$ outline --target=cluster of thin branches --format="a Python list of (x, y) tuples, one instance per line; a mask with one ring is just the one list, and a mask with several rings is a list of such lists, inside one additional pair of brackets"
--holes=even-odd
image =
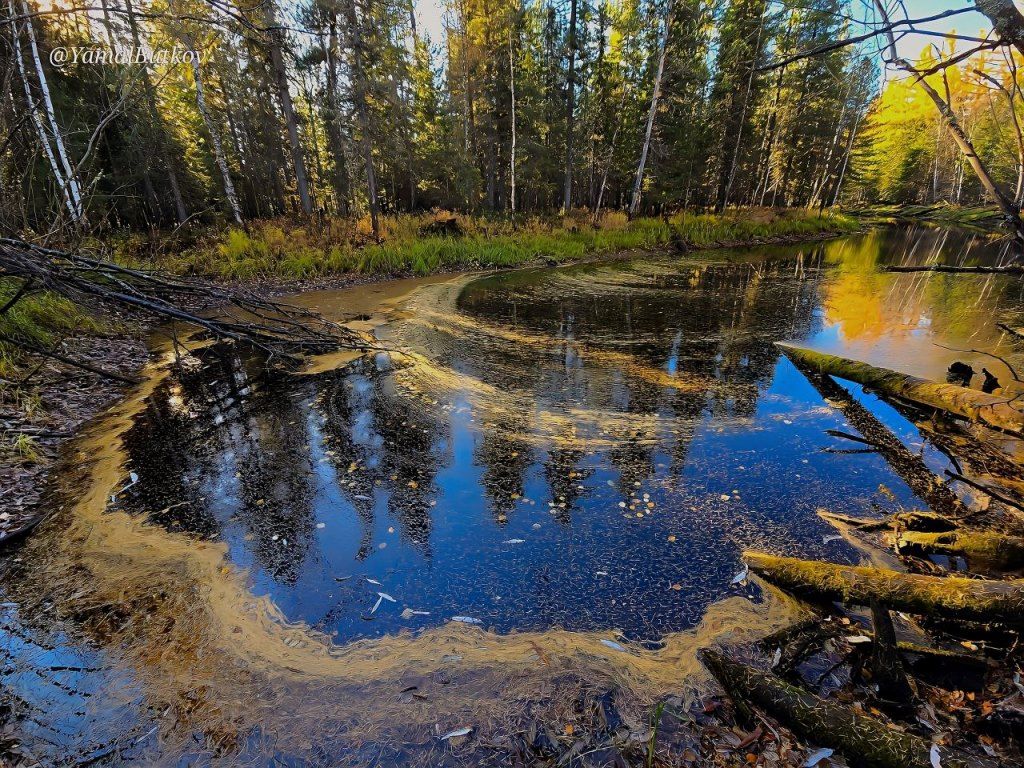
[[(300, 355), (323, 353), (343, 348), (367, 350), (371, 346), (363, 336), (308, 309), (266, 298), (244, 289), (224, 287), (205, 282), (117, 264), (86, 253), (59, 250), (12, 238), (0, 238), (0, 276), (21, 279), (20, 287), (0, 310), (1, 315), (34, 291), (50, 291), (87, 306), (100, 304), (129, 310), (159, 321), (184, 324), (199, 329), (213, 339), (246, 344), (267, 357), (269, 362), (276, 360), (295, 361)], [(3, 341), (27, 348), (32, 346), (21, 340), (5, 337)], [(202, 306), (218, 306), (217, 312), (205, 313), (193, 308)], [(45, 350), (32, 347), (29, 351), (46, 354)]]

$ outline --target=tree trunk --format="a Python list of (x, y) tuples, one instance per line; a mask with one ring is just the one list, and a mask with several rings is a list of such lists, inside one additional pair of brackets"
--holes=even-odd
[[(142, 80), (152, 127), (156, 134), (157, 150), (168, 177), (178, 223), (182, 223), (187, 220), (188, 214), (180, 188), (179, 182), (168, 152), (166, 138), (157, 107), (154, 89), (149, 69), (148, 62), (143, 62), (141, 69)], [(125, 9), (134, 45), (138, 51), (142, 48), (141, 36), (133, 5), (132, 0), (125, 0)]]
[(366, 90), (367, 88), (363, 64), (363, 45), (361, 23), (356, 14), (355, 0), (347, 0), (345, 10), (349, 28), (349, 39), (352, 50), (353, 62), (352, 68), (353, 94), (361, 135), (361, 142), (367, 182), (368, 198), (373, 235), (376, 240), (380, 240), (378, 188), (373, 161), (373, 150)]
[(762, 12), (753, 56), (750, 65), (750, 70), (746, 86), (742, 108), (740, 113), (736, 140), (730, 161), (729, 169), (724, 187), (720, 194), (717, 207), (718, 210), (723, 210), (728, 206), (734, 181), (743, 139), (743, 130), (749, 105), (754, 79), (757, 69), (757, 59), (760, 53), (767, 9)]
[(904, 532), (900, 534), (897, 544), (900, 550), (922, 554), (963, 555), (973, 565), (977, 564), (985, 568), (1004, 571), (1013, 570), (1024, 567), (1024, 538), (983, 531), (958, 531), (932, 533), (920, 532)]
[[(26, 100), (26, 106), (30, 113), (43, 152), (46, 157), (58, 186), (62, 200), (70, 215), (73, 222), (79, 222), (79, 212), (72, 197), (66, 180), (55, 155), (38, 109), (38, 102), (33, 95), (24, 62), (19, 30), (17, 22), (12, 22), (11, 27), (14, 44), (14, 54), (22, 81)], [(9, 0), (8, 6), (11, 19), (17, 15), (13, 4), (13, 0)], [(31, 19), (26, 19), (24, 23), (31, 23)]]
[(649, 150), (655, 118), (658, 106), (664, 69), (671, 23), (672, 5), (672, 0), (669, 0), (666, 8), (657, 69), (653, 86), (651, 104), (646, 125), (645, 133), (628, 213), (631, 219), (638, 212), (640, 201), (647, 157)]
[(337, 69), (339, 48), (336, 11), (332, 10), (329, 23), (329, 36), (326, 51), (327, 72), (326, 101), (328, 113), (325, 119), (329, 153), (332, 161), (332, 180), (336, 201), (336, 209), (339, 215), (344, 216), (348, 214), (348, 203), (349, 195), (343, 136), (341, 125), (341, 108), (338, 92), (338, 73)]
[[(216, 125), (208, 109), (205, 98), (201, 69), (199, 63), (199, 57), (191, 57), (190, 59), (195, 83), (197, 106), (210, 136), (216, 162), (221, 174), (225, 193), (233, 218), (237, 224), (244, 226), (242, 214), (219, 133)], [(189, 50), (195, 50), (195, 46), (189, 36), (183, 34), (183, 41)]]
[(905, 716), (913, 711), (914, 690), (909, 681), (903, 666), (892, 620), (888, 609), (880, 604), (877, 600), (873, 600), (870, 605), (874, 635), (870, 665), (872, 681), (877, 687), (877, 693), (884, 708), (891, 710), (895, 714)]
[(742, 556), (752, 571), (773, 584), (800, 597), (809, 599), (835, 601), (850, 605), (868, 605), (875, 600), (891, 609), (913, 614), (984, 623), (1003, 622), (1018, 625), (1024, 623), (1024, 581), (987, 581), (957, 577), (936, 577), (868, 567), (842, 565), (777, 556), (747, 550)]
[(310, 194), (303, 150), (298, 131), (298, 124), (291, 97), (283, 51), (284, 45), (284, 31), (278, 25), (276, 18), (276, 7), (273, 0), (266, 5), (266, 22), (268, 27), (270, 60), (277, 84), (278, 96), (286, 125), (300, 206), (305, 215), (311, 215), (313, 211), (312, 200)]
[[(801, 738), (814, 744), (828, 745), (843, 753), (851, 764), (872, 768), (936, 768), (931, 759), (932, 745), (922, 738), (890, 727), (885, 723), (858, 712), (852, 708), (816, 696), (773, 675), (733, 661), (716, 650), (704, 649), (700, 651), (701, 659), (719, 681), (737, 705), (754, 704), (791, 729)], [(943, 768), (995, 768), (996, 763), (986, 758), (964, 755), (945, 747), (936, 747)]]
[(951, 384), (934, 382), (860, 362), (783, 343), (777, 341), (778, 346), (793, 360), (819, 372), (853, 381), (888, 396), (904, 400), (1024, 437), (1024, 412), (1008, 403), (1006, 398)]
[(994, 29), (1001, 39), (1008, 41), (1015, 46), (1020, 53), (1024, 54), (1024, 17), (1014, 4), (1013, 0), (976, 0), (976, 8), (990, 20)]
[[(967, 517), (971, 512), (942, 478), (934, 474), (921, 456), (909, 450), (903, 442), (841, 386), (824, 373), (795, 359), (795, 364), (827, 403), (839, 411), (864, 438), (866, 443), (876, 450), (913, 492), (927, 503), (929, 507), (942, 515), (957, 518)], [(850, 437), (833, 432), (833, 436)]]
[(510, 175), (510, 210), (513, 217), (516, 211), (516, 161), (517, 139), (517, 126), (514, 53), (511, 30), (510, 29), (508, 38), (509, 54), (511, 117)]
[(566, 102), (566, 147), (562, 210), (565, 214), (571, 209), (572, 199), (573, 164), (573, 146), (575, 114), (575, 94), (576, 90), (575, 73), (575, 65), (577, 42), (576, 30), (577, 20), (577, 0), (570, 0), (570, 12), (568, 36), (568, 72)]
[(85, 213), (81, 189), (64, 143), (63, 135), (57, 121), (47, 80), (41, 63), (31, 14), (26, 0), (22, 0), (22, 11), (25, 16), (25, 26), (29, 42), (29, 47), (41, 93), (41, 99), (52, 134), (56, 155), (62, 166), (65, 185), (73, 208), (73, 220), (78, 224), (84, 223)]

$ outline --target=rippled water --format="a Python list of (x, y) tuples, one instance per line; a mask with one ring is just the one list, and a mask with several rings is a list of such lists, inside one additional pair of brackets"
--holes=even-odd
[[(734, 583), (744, 547), (852, 563), (858, 554), (815, 514), (819, 508), (859, 515), (924, 504), (880, 456), (826, 434), (826, 430), (855, 431), (772, 343), (788, 339), (936, 379), (957, 358), (1007, 377), (1003, 363), (966, 350), (985, 349), (1018, 359), (994, 322), (1016, 322), (1022, 310), (1020, 281), (997, 276), (884, 273), (878, 265), (927, 261), (994, 263), (999, 248), (958, 232), (895, 228), (817, 245), (672, 255), (429, 281), (397, 302), (376, 332), (390, 350), (317, 375), (266, 375), (259, 363), (210, 347), (178, 366), (159, 367), (118, 423), (99, 423), (64, 494), (66, 505), (7, 568), (6, 669), (0, 681), (43, 726), (25, 725), (39, 747), (88, 753), (85, 745), (132, 733), (127, 749), (164, 755), (170, 731), (206, 733), (247, 696), (292, 707), (320, 677), (367, 698), (394, 696), (373, 684), (396, 673), (376, 667), (383, 658), (410, 666), (444, 659), (445, 632), (485, 630), (494, 660), (524, 632), (534, 644), (586, 637), (668, 655), (678, 634), (696, 626), (711, 603), (729, 596), (760, 602), (757, 587)], [(208, 689), (197, 712), (164, 699), (180, 699), (211, 657), (239, 654), (248, 678), (229, 692)], [(851, 388), (871, 413), (911, 443), (939, 473), (948, 464), (901, 414)], [(233, 726), (230, 755), (301, 754), (310, 745), (266, 748), (270, 724)], [(324, 635), (349, 654), (345, 671), (291, 652)], [(354, 315), (351, 292), (307, 294), (301, 300), (341, 319)], [(152, 666), (163, 636), (167, 665), (155, 678)], [(156, 718), (164, 704), (179, 712), (173, 728)], [(352, 645), (352, 641), (378, 637), (402, 646)], [(304, 677), (285, 686), (275, 682), (285, 668)], [(48, 673), (44, 660), (87, 671)], [(465, 701), (488, 700), (466, 682)], [(92, 468), (90, 452), (116, 453)], [(344, 717), (329, 708), (316, 714), (321, 721)], [(460, 688), (448, 686), (449, 701), (460, 706)], [(75, 496), (93, 495), (90, 514)]]

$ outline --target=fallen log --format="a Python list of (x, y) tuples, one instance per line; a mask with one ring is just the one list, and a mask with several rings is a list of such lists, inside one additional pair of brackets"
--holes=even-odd
[(951, 384), (935, 382), (857, 361), (780, 342), (775, 342), (790, 359), (818, 372), (853, 381), (887, 396), (898, 398), (935, 410), (941, 411), (1024, 437), (1024, 411), (1009, 402), (1006, 398)]
[(969, 562), (981, 564), (997, 570), (1014, 570), (1024, 567), (1024, 538), (983, 531), (967, 531), (960, 530), (934, 533), (910, 531), (901, 534), (897, 544), (901, 552), (905, 550), (913, 554), (927, 554), (958, 555), (967, 558)]
[(773, 675), (736, 662), (711, 649), (700, 650), (700, 658), (735, 702), (757, 706), (791, 729), (803, 740), (831, 747), (843, 753), (851, 764), (873, 768), (933, 768), (932, 753), (936, 749), (942, 768), (996, 768), (997, 762), (984, 757), (969, 755), (944, 747), (935, 747), (920, 737), (891, 728), (883, 722), (847, 707), (814, 695)]
[(777, 586), (807, 599), (828, 600), (857, 605), (869, 605), (873, 599), (891, 609), (929, 616), (936, 615), (956, 620), (986, 623), (997, 622), (1024, 624), (1024, 580), (1004, 581), (988, 581), (954, 577), (937, 577), (859, 566), (842, 565), (777, 556), (755, 551), (746, 551), (743, 558), (752, 571)]

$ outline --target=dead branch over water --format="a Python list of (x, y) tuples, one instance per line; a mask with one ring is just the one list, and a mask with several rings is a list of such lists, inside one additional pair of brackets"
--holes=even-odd
[[(89, 306), (99, 304), (130, 310), (163, 322), (182, 323), (205, 332), (214, 339), (247, 344), (274, 360), (293, 360), (304, 354), (322, 353), (342, 348), (367, 349), (370, 345), (364, 337), (324, 318), (316, 312), (263, 297), (243, 289), (221, 287), (206, 282), (123, 266), (82, 253), (52, 249), (13, 238), (0, 238), (0, 275), (22, 279), (22, 289), (12, 302), (36, 290), (48, 290)], [(196, 308), (203, 306), (221, 307), (215, 314), (200, 314)], [(44, 350), (29, 350), (46, 354)]]
[(1006, 397), (988, 394), (956, 385), (935, 382), (841, 357), (780, 342), (776, 343), (790, 359), (816, 371), (849, 380), (870, 388), (882, 394), (910, 402), (1017, 435), (1024, 435), (1024, 412)]

